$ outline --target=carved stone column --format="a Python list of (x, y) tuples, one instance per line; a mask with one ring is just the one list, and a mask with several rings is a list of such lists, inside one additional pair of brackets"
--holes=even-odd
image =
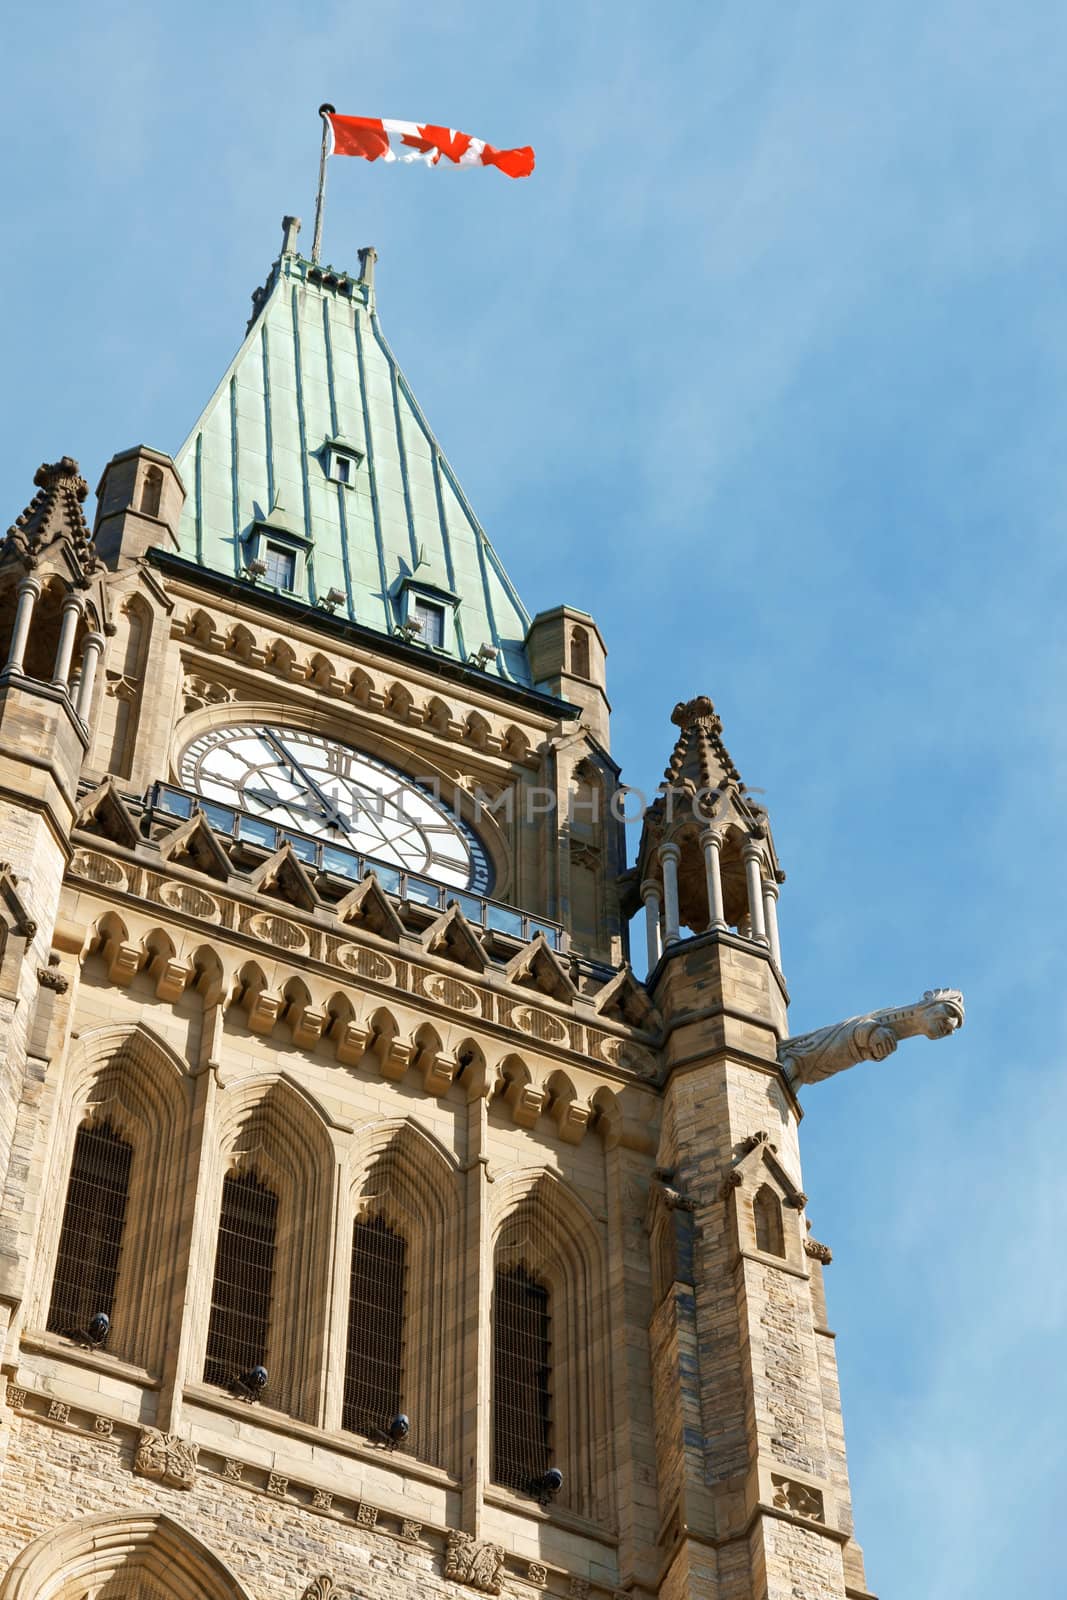
[(680, 918), (678, 884), (678, 864), (680, 857), (680, 848), (676, 843), (669, 842), (659, 845), (659, 858), (663, 873), (664, 895), (664, 943), (668, 945), (680, 938)]
[(42, 589), (41, 581), (37, 577), (29, 575), (18, 584), (16, 612), (7, 665), (9, 670), (22, 673), (25, 652), (28, 641), (34, 608)]
[(771, 955), (775, 965), (781, 973), (782, 966), (777, 913), (777, 905), (779, 890), (777, 883), (770, 879), (764, 879), (762, 887), (766, 931)]
[(754, 942), (765, 945), (767, 940), (762, 889), (762, 872), (763, 854), (759, 842), (750, 838), (746, 842), (743, 853), (748, 891), (751, 937)]
[(95, 631), (88, 634), (84, 641), (81, 676), (76, 703), (76, 713), (82, 721), (87, 722), (90, 712), (97, 668), (104, 648), (104, 637)]
[(654, 880), (646, 879), (641, 883), (640, 892), (644, 904), (646, 933), (648, 969), (651, 973), (662, 955), (661, 912), (661, 904), (659, 886)]
[(712, 829), (705, 829), (700, 836), (705, 866), (709, 912), (709, 929), (714, 930), (724, 930), (727, 926), (725, 919), (721, 872), (721, 850), (723, 841), (721, 835)]
[(61, 625), (52, 682), (59, 686), (67, 686), (68, 682), (77, 628), (83, 609), (83, 602), (77, 595), (69, 594), (63, 603)]

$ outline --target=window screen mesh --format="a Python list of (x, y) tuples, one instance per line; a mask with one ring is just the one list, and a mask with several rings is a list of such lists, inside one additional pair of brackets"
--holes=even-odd
[(542, 1476), (550, 1465), (551, 1384), (549, 1295), (547, 1289), (520, 1264), (509, 1269), (496, 1268), (493, 1305), (493, 1480), (523, 1493), (537, 1493)]
[(383, 1216), (357, 1220), (353, 1230), (343, 1428), (374, 1438), (388, 1432), (389, 1424), (403, 1409), (403, 1371), (406, 1244), (402, 1235), (389, 1226)]
[(47, 1325), (49, 1330), (72, 1336), (83, 1334), (91, 1318), (99, 1311), (112, 1316), (129, 1188), (132, 1146), (120, 1138), (108, 1121), (96, 1126), (82, 1126), (76, 1135)]
[[(228, 1387), (236, 1377), (261, 1364), (269, 1369), (268, 1349), (275, 1264), (278, 1202), (274, 1193), (251, 1172), (240, 1176), (228, 1175), (224, 1181), (204, 1374), (205, 1382)], [(270, 1385), (263, 1398), (272, 1400)]]

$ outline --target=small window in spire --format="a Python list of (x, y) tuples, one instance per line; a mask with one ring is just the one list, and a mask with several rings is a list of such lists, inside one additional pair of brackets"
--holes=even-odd
[(413, 618), (420, 624), (419, 641), (433, 648), (444, 648), (445, 613), (443, 606), (420, 598), (415, 598), (412, 607)]
[(335, 482), (350, 487), (354, 486), (357, 470), (362, 458), (358, 452), (332, 444), (325, 451), (325, 468), (327, 476)]
[(295, 585), (296, 565), (295, 552), (280, 544), (265, 540), (261, 557), (266, 567), (265, 582), (273, 587), (292, 592)]

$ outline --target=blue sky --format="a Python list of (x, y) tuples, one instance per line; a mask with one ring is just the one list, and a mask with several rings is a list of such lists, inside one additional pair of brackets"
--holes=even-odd
[(877, 1593), (993, 1600), (1055, 1582), (1067, 1444), (1059, 1140), (1064, 1126), (1064, 580), (1067, 563), (1067, 16), (1060, 5), (938, 0), (832, 4), (463, 4), (393, 8), (203, 5), (59, 6), (9, 17), (0, 128), (7, 153), (3, 290), (6, 374), (0, 481), (9, 520), (27, 503), (38, 462), (74, 453), (93, 483), (108, 456), (136, 441), (176, 450), (240, 340), (252, 291), (276, 254), (282, 213), (299, 211), (310, 239), (320, 100), (349, 112), (450, 123), (500, 144), (534, 143), (539, 167), (533, 180), (333, 163), (324, 256), (353, 268), (358, 245), (376, 244), (382, 326), (531, 611), (565, 600), (593, 611), (609, 643), (615, 750), (631, 783), (654, 787), (671, 746), (670, 709), (678, 698), (711, 692), (742, 776), (765, 790), (787, 875), (780, 915), (797, 1032), (946, 983), (966, 990), (967, 1028), (808, 1090), (802, 1135), (813, 1231), (835, 1249), (827, 1284), (838, 1343), (859, 1532)]

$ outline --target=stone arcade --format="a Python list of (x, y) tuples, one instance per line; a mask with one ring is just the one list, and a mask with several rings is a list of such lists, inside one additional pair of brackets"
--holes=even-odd
[[(305, 260), (292, 218), (238, 354), (176, 458), (144, 446), (118, 453), (103, 470), (92, 533), (78, 464), (66, 456), (36, 472), (37, 493), (0, 546), (0, 1290), (6, 1395), (0, 1432), (0, 1600), (340, 1600), (503, 1593), (517, 1600), (841, 1600), (868, 1594), (852, 1524), (834, 1351), (822, 1291), (830, 1250), (810, 1237), (798, 1155), (799, 1090), (916, 1034), (943, 1037), (964, 1021), (954, 990), (791, 1039), (775, 909), (782, 877), (766, 814), (740, 781), (710, 699), (681, 703), (665, 782), (628, 871), (610, 747), (604, 642), (591, 616), (563, 605), (529, 619), (387, 345), (376, 314), (373, 250), (354, 277)], [(649, 972), (642, 982), (627, 961), (627, 926), (644, 905)]]

